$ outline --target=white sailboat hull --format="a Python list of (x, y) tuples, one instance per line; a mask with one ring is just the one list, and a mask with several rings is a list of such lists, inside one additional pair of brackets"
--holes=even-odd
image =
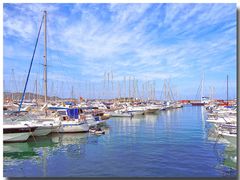
[(3, 134), (3, 141), (6, 142), (22, 142), (27, 141), (27, 140), (31, 134), (30, 132), (25, 132), (21, 133), (13, 133)]
[(52, 131), (52, 127), (47, 127), (41, 126), (37, 128), (32, 134), (32, 136), (45, 136), (51, 133)]

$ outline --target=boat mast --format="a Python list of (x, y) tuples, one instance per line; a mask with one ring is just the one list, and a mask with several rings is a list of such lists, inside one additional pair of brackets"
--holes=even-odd
[(142, 82), (142, 100), (144, 100), (144, 82)]
[(204, 72), (203, 74), (201, 86), (201, 103), (203, 99), (204, 89)]
[(108, 87), (107, 91), (108, 95), (108, 100), (109, 98), (109, 81), (110, 79), (109, 78), (110, 76), (108, 71), (107, 76), (107, 82), (108, 86), (107, 89)]
[[(17, 99), (17, 95), (18, 91), (17, 85), (15, 77), (14, 69), (12, 69), (12, 75), (11, 73), (12, 79), (12, 83), (11, 81), (12, 85), (12, 90), (16, 90), (12, 92), (12, 99), (13, 101)], [(16, 95), (15, 93), (16, 91)]]
[(124, 76), (124, 101), (126, 98), (126, 76)]
[[(11, 79), (12, 89), (13, 91), (13, 79), (14, 69), (12, 69), (12, 75)], [(14, 93), (15, 92), (11, 91), (11, 100), (14, 101)]]
[(44, 89), (45, 103), (47, 103), (47, 11), (44, 11)]
[(71, 96), (72, 100), (71, 98), (72, 102), (74, 97), (73, 93), (74, 95), (73, 91), (73, 87), (72, 85)]
[(130, 83), (131, 79), (129, 75), (129, 100), (131, 96), (131, 81)]
[(154, 79), (153, 84), (153, 100), (157, 99), (156, 98), (156, 83)]
[(227, 107), (228, 105), (228, 74), (227, 76)]
[[(113, 75), (113, 71), (111, 71), (111, 77), (112, 91), (111, 96), (115, 95), (114, 94), (114, 90), (113, 92), (114, 88)], [(113, 97), (112, 96), (112, 98), (113, 98)]]
[(121, 96), (120, 87), (120, 81), (118, 79), (118, 98), (119, 100)]
[(38, 92), (37, 81), (37, 77), (35, 81), (36, 89), (36, 102), (38, 105)]
[(105, 95), (106, 87), (105, 88), (106, 84), (106, 72), (104, 72), (104, 76), (103, 87), (103, 99), (105, 99)]
[(132, 82), (133, 94), (133, 98), (135, 101), (136, 95), (135, 82), (135, 78), (134, 76)]
[(136, 78), (136, 98), (140, 98), (138, 84), (138, 80)]

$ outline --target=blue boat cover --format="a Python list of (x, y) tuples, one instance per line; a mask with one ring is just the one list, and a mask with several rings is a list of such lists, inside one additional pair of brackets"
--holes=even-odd
[(74, 108), (76, 109), (67, 109), (67, 113), (70, 118), (78, 119), (79, 112), (78, 108)]
[(99, 117), (97, 116), (93, 117), (95, 118), (95, 121), (100, 121)]

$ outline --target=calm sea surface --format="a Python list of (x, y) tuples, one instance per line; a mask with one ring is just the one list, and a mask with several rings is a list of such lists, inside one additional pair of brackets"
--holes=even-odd
[(130, 177), (138, 177), (142, 176), (155, 177), (207, 177), (205, 176), (217, 177), (236, 176), (235, 163), (236, 150), (235, 150), (223, 143), (217, 143), (209, 134), (210, 125), (205, 122), (205, 113), (202, 107), (187, 106), (180, 109), (167, 110), (154, 114), (149, 114), (132, 118), (111, 118), (103, 125), (106, 130), (106, 135), (96, 135), (88, 133), (62, 134), (51, 134), (41, 138), (29, 139), (29, 141), (24, 143), (8, 143), (4, 144), (4, 177), (30, 177), (35, 176), (44, 177), (48, 176), (61, 177), (99, 176)]

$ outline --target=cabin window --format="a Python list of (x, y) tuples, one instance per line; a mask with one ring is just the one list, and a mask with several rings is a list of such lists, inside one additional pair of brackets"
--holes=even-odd
[(66, 115), (66, 112), (64, 111), (58, 111), (58, 114), (61, 115)]
[(64, 115), (63, 120), (68, 120), (68, 118), (69, 117), (65, 116)]

